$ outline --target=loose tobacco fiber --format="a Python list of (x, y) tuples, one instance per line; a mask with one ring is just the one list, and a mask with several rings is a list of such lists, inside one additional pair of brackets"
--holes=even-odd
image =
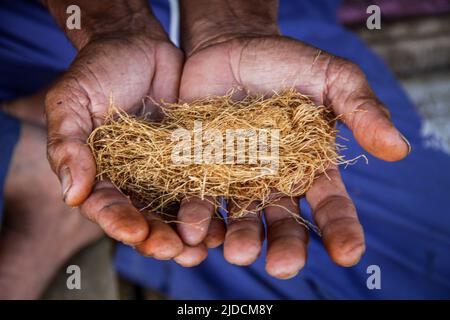
[[(110, 116), (105, 124), (95, 129), (90, 136), (88, 142), (95, 158), (99, 177), (109, 179), (125, 194), (136, 198), (154, 212), (160, 212), (186, 197), (195, 196), (206, 198), (222, 196), (239, 204), (242, 209), (237, 215), (244, 215), (248, 204), (258, 200), (258, 209), (264, 208), (282, 194), (289, 196), (302, 196), (310, 187), (315, 177), (331, 164), (338, 164), (346, 162), (337, 154), (335, 119), (329, 109), (324, 106), (317, 106), (307, 97), (293, 90), (289, 90), (269, 97), (249, 96), (239, 101), (234, 101), (231, 95), (210, 97), (189, 103), (167, 104), (163, 106), (165, 117), (161, 122), (151, 121), (146, 117), (136, 118), (115, 109), (117, 116)], [(181, 158), (174, 159), (174, 154), (181, 153)], [(242, 152), (243, 140), (246, 147)], [(229, 137), (238, 132), (233, 138)]]

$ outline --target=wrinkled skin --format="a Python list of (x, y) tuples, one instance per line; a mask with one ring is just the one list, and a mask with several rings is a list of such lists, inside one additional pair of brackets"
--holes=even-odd
[[(230, 263), (247, 266), (257, 258), (261, 250), (264, 232), (261, 220), (256, 214), (229, 221), (225, 236), (225, 227), (218, 219), (210, 219), (214, 210), (208, 202), (193, 198), (184, 200), (179, 211), (178, 235), (173, 228), (157, 219), (153, 214), (142, 215), (127, 199), (108, 182), (95, 183), (95, 163), (85, 141), (92, 130), (103, 122), (109, 103), (110, 93), (114, 95), (114, 103), (130, 113), (150, 111), (153, 106), (140, 103), (145, 96), (158, 100), (175, 101), (180, 92), (180, 98), (185, 101), (209, 95), (223, 94), (237, 86), (252, 93), (265, 93), (292, 87), (313, 97), (316, 103), (331, 106), (337, 115), (341, 114), (358, 141), (369, 153), (388, 161), (398, 161), (409, 153), (409, 146), (390, 122), (386, 108), (377, 100), (359, 68), (347, 61), (337, 58), (297, 41), (279, 36), (241, 38), (202, 43), (189, 53), (181, 76), (182, 54), (165, 40), (144, 37), (139, 34), (121, 34), (97, 38), (85, 46), (70, 69), (51, 89), (46, 100), (46, 110), (48, 125), (48, 156), (53, 169), (60, 178), (65, 202), (72, 206), (80, 205), (83, 213), (98, 224), (110, 237), (133, 246), (142, 254), (161, 259), (172, 259), (184, 266), (195, 266), (207, 257), (207, 247), (215, 247), (224, 240), (224, 256)], [(342, 266), (350, 266), (358, 262), (365, 248), (363, 231), (356, 214), (355, 208), (344, 187), (337, 168), (331, 166), (326, 173), (318, 178), (306, 197), (313, 211), (316, 222), (322, 231), (324, 244), (333, 260)], [(288, 211), (299, 212), (296, 199), (284, 198), (266, 210), (265, 217), (268, 223), (268, 248), (266, 268), (271, 275), (280, 278), (291, 278), (302, 268), (306, 260), (308, 235), (305, 229), (292, 218)]]
[(142, 254), (152, 256), (159, 259), (170, 259), (182, 253), (184, 248), (183, 243), (171, 227), (156, 220), (152, 214), (142, 215), (132, 204), (130, 200), (123, 195), (109, 182), (96, 182), (96, 169), (95, 162), (86, 141), (93, 129), (103, 123), (110, 104), (110, 98), (113, 97), (114, 104), (130, 114), (141, 114), (151, 111), (157, 118), (159, 111), (146, 97), (159, 101), (173, 101), (177, 99), (183, 54), (163, 37), (154, 37), (138, 32), (130, 32), (126, 31), (103, 35), (85, 45), (70, 68), (50, 89), (46, 98), (46, 115), (48, 126), (48, 157), (53, 170), (60, 178), (64, 201), (70, 206), (81, 206), (82, 213), (97, 224), (112, 238), (136, 247)]
[[(316, 104), (324, 104), (332, 107), (336, 115), (343, 115), (343, 121), (353, 132), (358, 142), (371, 154), (386, 161), (397, 161), (409, 154), (409, 145), (390, 122), (387, 109), (376, 99), (360, 69), (350, 62), (333, 56), (298, 41), (279, 36), (240, 38), (204, 44), (189, 54), (184, 66), (180, 88), (180, 99), (187, 101), (209, 95), (221, 95), (238, 86), (245, 92), (266, 94), (272, 92), (294, 87), (300, 92), (312, 96)], [(325, 174), (320, 175), (305, 196), (312, 209), (315, 221), (322, 232), (324, 245), (333, 261), (342, 266), (351, 266), (357, 263), (365, 250), (364, 234), (353, 204), (341, 179), (338, 169), (332, 165)], [(307, 254), (308, 233), (293, 217), (289, 212), (299, 212), (298, 201), (285, 196), (264, 211), (268, 229), (268, 248), (266, 262), (266, 271), (274, 277), (285, 279), (295, 276), (305, 263)], [(228, 262), (239, 265), (249, 265), (260, 255), (264, 233), (262, 221), (258, 215), (248, 214), (244, 218), (234, 219), (228, 223), (224, 244), (224, 256)], [(178, 229), (183, 240), (190, 245), (196, 245), (201, 242), (207, 233), (212, 210), (208, 202), (197, 199), (183, 202), (178, 219), (189, 224), (179, 224)], [(235, 206), (228, 209), (231, 213), (236, 210)]]

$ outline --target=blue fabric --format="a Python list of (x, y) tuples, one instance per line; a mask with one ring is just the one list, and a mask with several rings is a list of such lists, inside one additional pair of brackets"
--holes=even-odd
[(2, 0), (0, 6), (0, 99), (11, 99), (33, 93), (45, 86), (55, 79), (58, 74), (66, 69), (75, 56), (76, 51), (58, 27), (48, 12), (38, 1), (22, 0)]
[[(4, 195), (4, 186), (8, 171), (10, 160), (13, 154), (15, 144), (18, 139), (20, 131), (20, 127), (17, 120), (1, 112), (0, 113), (0, 177), (0, 195)], [(2, 220), (3, 216), (4, 202), (2, 197), (0, 197), (0, 231), (1, 229)]]
[[(221, 249), (211, 250), (208, 259), (200, 266), (193, 268), (182, 268), (172, 262), (162, 262), (140, 256), (131, 248), (120, 246), (117, 253), (115, 264), (119, 272), (126, 277), (143, 285), (155, 288), (174, 298), (255, 298), (268, 299), (375, 298), (450, 298), (450, 214), (450, 191), (450, 170), (446, 170), (450, 157), (442, 152), (426, 148), (420, 134), (421, 121), (413, 106), (383, 62), (367, 49), (363, 43), (337, 23), (336, 12), (339, 2), (332, 0), (314, 0), (292, 1), (281, 1), (280, 22), (283, 33), (335, 54), (352, 60), (361, 66), (378, 96), (390, 108), (394, 122), (412, 143), (413, 153), (404, 161), (397, 163), (386, 163), (369, 156), (369, 166), (362, 161), (342, 171), (343, 178), (356, 205), (366, 233), (367, 251), (360, 263), (352, 268), (338, 267), (331, 262), (317, 236), (313, 235), (309, 248), (309, 258), (306, 266), (296, 278), (286, 281), (276, 280), (265, 274), (264, 267), (265, 252), (251, 267), (236, 267), (224, 262)], [(0, 99), (12, 98), (33, 92), (52, 81), (73, 59), (75, 51), (57, 28), (49, 14), (37, 2), (22, 0), (3, 0), (0, 4)], [(4, 138), (16, 129), (9, 130), (6, 126), (15, 124), (10, 118), (0, 116), (1, 139), (0, 172), (5, 172), (9, 158), (7, 150), (11, 150), (17, 135), (11, 134), (12, 138)], [(366, 267), (373, 264), (381, 266), (382, 290), (368, 290), (366, 286)], [(168, 30), (168, 5), (166, 1), (152, 1), (154, 11)], [(341, 135), (348, 138), (348, 156), (365, 153), (356, 143), (348, 129), (340, 125)], [(302, 200), (302, 209), (308, 215), (310, 210)]]
[[(46, 9), (36, 1), (27, 1), (3, 0), (0, 4), (0, 101), (8, 100), (31, 94), (45, 86), (55, 79), (57, 75), (67, 67), (75, 55), (75, 51), (63, 34), (58, 28)], [(19, 136), (19, 122), (15, 119), (0, 112), (0, 195), (3, 195), (3, 187), (13, 150)], [(3, 212), (3, 198), (0, 196), (0, 219)]]

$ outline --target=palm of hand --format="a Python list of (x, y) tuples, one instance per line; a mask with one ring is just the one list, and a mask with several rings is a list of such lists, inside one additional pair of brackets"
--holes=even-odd
[[(332, 106), (336, 114), (343, 114), (343, 121), (350, 127), (359, 143), (368, 151), (382, 159), (392, 161), (401, 159), (408, 153), (407, 147), (387, 117), (387, 111), (371, 91), (362, 72), (352, 63), (330, 55), (303, 43), (285, 37), (263, 37), (259, 38), (242, 38), (210, 45), (192, 54), (185, 63), (180, 86), (180, 99), (187, 101), (209, 95), (221, 95), (236, 87), (252, 93), (268, 93), (294, 87), (300, 92), (311, 96), (316, 103)], [(322, 231), (324, 244), (332, 259), (340, 265), (349, 266), (358, 262), (365, 249), (364, 235), (353, 204), (347, 193), (337, 168), (333, 166), (323, 175), (319, 176), (306, 196), (316, 222)], [(298, 200), (285, 197), (264, 211), (268, 229), (268, 245), (266, 268), (271, 275), (281, 278), (291, 278), (302, 268), (306, 260), (307, 232), (292, 217), (289, 212), (299, 212)], [(251, 264), (260, 254), (264, 234), (262, 220), (255, 215), (228, 223), (224, 246), (224, 255), (229, 262), (240, 265)], [(182, 239), (193, 245), (202, 240), (208, 227), (211, 210), (198, 210), (199, 204), (187, 202), (180, 207), (179, 220), (199, 223), (204, 227), (194, 229), (185, 224), (178, 227)], [(354, 113), (356, 109), (367, 111)]]
[(103, 123), (109, 110), (111, 97), (116, 106), (129, 113), (149, 111), (152, 106), (143, 103), (143, 99), (148, 96), (155, 100), (173, 101), (177, 98), (182, 59), (182, 53), (166, 41), (152, 39), (145, 35), (127, 34), (107, 35), (92, 41), (83, 48), (70, 68), (48, 93), (46, 99), (46, 113), (48, 125), (48, 154), (53, 171), (60, 177), (63, 195), (66, 203), (72, 206), (82, 205), (81, 210), (89, 218), (99, 224), (106, 233), (117, 240), (132, 244), (142, 243), (146, 238), (149, 230), (148, 221), (133, 207), (131, 203), (108, 182), (96, 182), (96, 165), (86, 141), (89, 135), (95, 127)]
[[(111, 100), (125, 112), (134, 113), (142, 108), (142, 99), (148, 96), (156, 100), (167, 99), (174, 100), (176, 96), (180, 64), (181, 54), (168, 43), (148, 40), (137, 36), (123, 38), (107, 38), (94, 41), (81, 50), (71, 67), (70, 73), (66, 74), (51, 91), (47, 98), (47, 105), (51, 107), (57, 105), (61, 109), (63, 103), (69, 104), (71, 109), (77, 108), (77, 114), (82, 122), (91, 126), (85, 130), (90, 133), (91, 129), (104, 121), (103, 117), (108, 113)], [(161, 55), (166, 59), (160, 59)], [(55, 104), (53, 100), (58, 100)]]

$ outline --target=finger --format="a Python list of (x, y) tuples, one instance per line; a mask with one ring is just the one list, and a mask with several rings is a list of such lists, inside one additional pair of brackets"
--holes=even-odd
[(207, 255), (207, 246), (203, 243), (197, 244), (199, 245), (193, 246), (185, 245), (182, 252), (177, 256), (174, 259), (175, 262), (184, 267), (191, 267), (196, 266), (206, 259)]
[(267, 242), (266, 270), (271, 276), (282, 279), (288, 279), (293, 277), (304, 267), (306, 260), (307, 252), (308, 234), (306, 229), (298, 220), (299, 215), (298, 198), (283, 197), (273, 203), (265, 209), (265, 214), (268, 231)]
[(110, 182), (102, 181), (97, 183), (92, 193), (85, 202), (81, 205), (81, 212), (91, 220), (95, 222), (112, 238), (130, 245), (137, 245), (147, 238), (149, 231), (148, 223), (144, 217), (131, 203), (123, 194), (121, 194)]
[(148, 238), (143, 242), (136, 246), (135, 249), (144, 256), (150, 256), (159, 260), (167, 260), (172, 259), (183, 251), (183, 244), (180, 238), (174, 229), (157, 215), (148, 211), (145, 215), (147, 221), (150, 229)]
[(179, 92), (180, 82), (180, 77), (183, 67), (183, 54), (181, 50), (175, 48), (173, 44), (168, 42), (166, 43), (160, 43), (155, 53), (155, 61), (157, 61), (157, 67), (155, 68), (151, 86), (147, 95), (149, 99), (144, 99), (144, 108), (143, 113), (145, 114), (151, 119), (158, 121), (164, 119), (164, 112), (161, 110), (165, 103), (173, 103), (177, 101)]
[(239, 217), (233, 217), (244, 207), (240, 204), (230, 200), (229, 209), (229, 216), (227, 222), (227, 230), (224, 242), (224, 258), (230, 263), (238, 265), (248, 265), (254, 262), (260, 254), (264, 237), (264, 231), (261, 219), (255, 209), (258, 203), (254, 202), (248, 206), (245, 211), (245, 214)]
[(306, 194), (306, 198), (312, 209), (315, 221), (322, 233), (323, 241), (326, 249), (333, 261), (342, 266), (351, 266), (357, 263), (360, 259), (365, 250), (365, 243), (363, 229), (358, 219), (355, 207), (348, 194), (338, 171), (337, 167), (333, 166), (315, 180), (314, 184)]
[(78, 92), (72, 87), (62, 80), (48, 92), (46, 99), (46, 115), (48, 126), (48, 138), (47, 153), (52, 170), (56, 173), (60, 180), (61, 184), (63, 199), (70, 206), (78, 206), (87, 198), (91, 191), (95, 181), (96, 169), (95, 161), (86, 142), (89, 134), (92, 130), (92, 121), (87, 107), (89, 100), (82, 92)]
[(178, 219), (180, 223), (177, 226), (178, 232), (185, 243), (191, 246), (194, 246), (202, 242), (206, 237), (211, 219), (211, 217), (214, 213), (214, 198), (208, 197), (203, 200), (198, 197), (191, 197), (183, 200), (178, 213)]
[(149, 95), (154, 98), (157, 102), (161, 101), (170, 102), (175, 102), (178, 96), (180, 83), (180, 76), (182, 73), (184, 59), (182, 51), (178, 49), (172, 44), (168, 42), (163, 42), (159, 44), (158, 50), (154, 53), (156, 54), (155, 61), (157, 61), (157, 67), (155, 68)]
[(402, 159), (408, 155), (411, 150), (411, 146), (407, 139), (397, 130), (391, 121), (388, 109), (378, 100), (368, 84), (364, 74), (357, 65), (343, 59), (333, 58), (329, 64), (327, 72), (328, 76), (326, 91), (325, 104), (333, 107), (335, 113), (342, 116), (342, 120), (352, 131), (357, 141), (362, 147), (373, 155), (383, 160), (390, 161), (397, 161)]
[(217, 215), (213, 217), (212, 217), (207, 234), (204, 241), (207, 247), (210, 248), (215, 248), (219, 246), (223, 243), (225, 238), (226, 228), (223, 218)]

